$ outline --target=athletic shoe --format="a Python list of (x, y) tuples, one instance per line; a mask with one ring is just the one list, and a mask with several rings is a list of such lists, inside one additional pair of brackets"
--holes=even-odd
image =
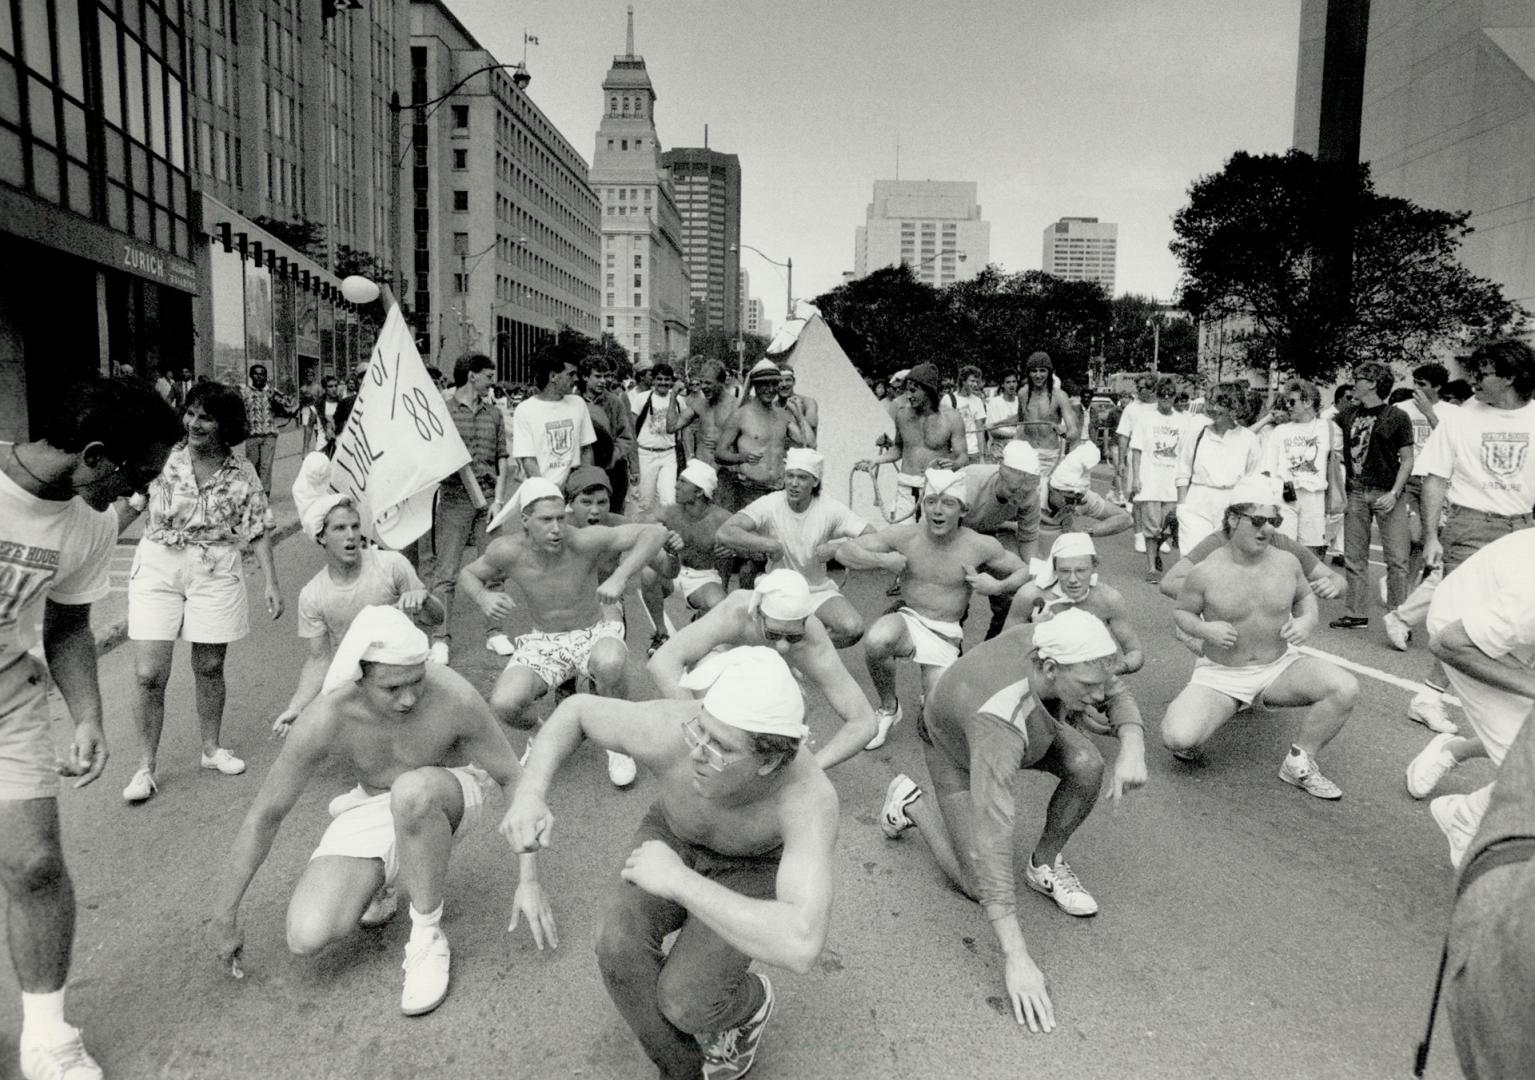
[(396, 916), (398, 909), (398, 896), (394, 887), (386, 884), (381, 886), (374, 894), (358, 921), (359, 927), (369, 929), (383, 926)]
[(1441, 695), (1434, 691), (1425, 689), (1414, 696), (1409, 705), (1408, 718), (1424, 725), (1436, 733), (1458, 733), (1458, 725), (1449, 717)]
[(1412, 633), (1410, 626), (1393, 611), (1387, 611), (1383, 617), (1383, 623), (1387, 639), (1393, 648), (1399, 651), (1406, 651), (1410, 642)]
[(746, 1075), (752, 1066), (766, 1025), (774, 1009), (774, 995), (771, 981), (762, 973), (752, 972), (753, 976), (761, 981), (765, 994), (764, 1002), (754, 1014), (740, 1026), (710, 1035), (699, 1036), (698, 1041), (703, 1052), (703, 1066), (702, 1073), (704, 1080), (735, 1080)]
[(610, 780), (616, 787), (626, 788), (635, 782), (637, 775), (637, 767), (633, 758), (613, 751), (607, 751), (608, 764), (607, 769)]
[(1438, 797), (1430, 801), (1429, 810), (1435, 822), (1444, 834), (1450, 849), (1450, 859), (1452, 866), (1459, 869), (1466, 852), (1476, 833), (1479, 821), (1471, 822), (1465, 806), (1468, 798), (1464, 793)]
[(1133, 537), (1134, 550), (1139, 553), (1145, 553), (1147, 546), (1146, 537), (1137, 531)]
[(446, 639), (436, 639), (430, 644), (428, 660), (445, 666), (449, 664), (449, 645)]
[(893, 710), (878, 707), (875, 712), (877, 723), (877, 731), (875, 737), (866, 745), (865, 750), (876, 750), (884, 745), (891, 730), (900, 723), (903, 717), (899, 701)]
[(1031, 855), (1025, 869), (1025, 878), (1028, 885), (1036, 891), (1052, 898), (1061, 910), (1074, 917), (1089, 917), (1100, 911), (1097, 902), (1084, 888), (1062, 854), (1058, 854), (1053, 864), (1041, 867), (1035, 865)]
[(201, 759), (201, 769), (216, 770), (225, 775), (238, 775), (244, 772), (246, 768), (246, 763), (232, 754), (228, 749), (220, 747), (215, 749), (213, 754), (202, 754)]
[(1291, 751), (1284, 760), (1278, 774), (1282, 781), (1297, 787), (1318, 798), (1329, 800), (1341, 800), (1342, 792), (1337, 785), (1322, 775), (1316, 762), (1309, 754), (1292, 746)]
[(86, 1050), (79, 1030), (66, 1025), (69, 1036), (62, 1042), (46, 1046), (35, 1041), (22, 1041), (19, 1048), (21, 1075), (26, 1080), (103, 1080), (103, 1070)]
[(142, 803), (151, 798), (157, 791), (157, 785), (150, 770), (146, 768), (140, 768), (133, 776), (128, 785), (124, 788), (122, 793), (124, 800), (130, 803)]
[(1161, 553), (1169, 553), (1172, 549), (1172, 545), (1170, 540), (1164, 540), (1160, 545), (1159, 549)]
[(1406, 785), (1410, 795), (1416, 799), (1426, 798), (1438, 784), (1458, 763), (1448, 749), (1449, 743), (1457, 736), (1452, 733), (1446, 732), (1435, 735), (1406, 767)]
[(486, 649), (500, 656), (510, 656), (515, 650), (514, 644), (504, 632), (498, 632), (486, 638)]
[(905, 831), (915, 825), (905, 813), (906, 808), (913, 804), (923, 793), (920, 787), (906, 774), (899, 774), (889, 783), (881, 814), (881, 826), (887, 838), (896, 839)]
[(436, 1009), (446, 997), (449, 988), (450, 952), (447, 940), (439, 929), (433, 928), (427, 937), (419, 941), (408, 941), (405, 950), (405, 959), (402, 967), (405, 972), (400, 1009), (405, 1016), (423, 1015)]
[(1361, 616), (1345, 615), (1330, 621), (1329, 626), (1334, 629), (1357, 629), (1367, 627), (1369, 623), (1369, 618)]
[(1202, 760), (1202, 754), (1199, 748), (1194, 747), (1192, 748), (1175, 750), (1169, 751), (1175, 759), (1190, 765), (1199, 764)]

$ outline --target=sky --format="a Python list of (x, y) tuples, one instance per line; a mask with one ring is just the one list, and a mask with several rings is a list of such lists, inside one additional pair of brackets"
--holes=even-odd
[[(1118, 291), (1172, 299), (1179, 272), (1170, 251), (1171, 221), (1197, 177), (1217, 171), (1233, 151), (1281, 152), (1290, 146), (1301, 0), (782, 0), (635, 0), (635, 43), (658, 97), (655, 114), (661, 148), (704, 145), (740, 156), (742, 172), (742, 238), (777, 260), (794, 259), (794, 296), (808, 299), (837, 285), (853, 264), (854, 229), (864, 222), (875, 179), (895, 179), (899, 144), (899, 178), (975, 181), (983, 218), (991, 223), (991, 260), (1010, 272), (1040, 268), (1042, 230), (1061, 216), (1092, 216), (1119, 224)], [(531, 97), (589, 164), (603, 107), (601, 80), (625, 44), (626, 3), (617, 0), (445, 0), (449, 7), (498, 61), (521, 59), (524, 30), (540, 40), (527, 51)], [(742, 261), (768, 317), (777, 323), (784, 312), (784, 272), (746, 252)]]

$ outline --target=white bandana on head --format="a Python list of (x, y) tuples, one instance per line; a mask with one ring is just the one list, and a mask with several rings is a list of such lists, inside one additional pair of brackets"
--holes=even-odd
[(1025, 441), (1015, 439), (1008, 442), (1004, 448), (1001, 462), (1003, 466), (1038, 476), (1041, 470), (1040, 460), (1034, 447)]
[(812, 449), (801, 447), (789, 448), (786, 454), (785, 465), (785, 471), (801, 471), (812, 475), (819, 480), (823, 477), (825, 460), (824, 456)]
[(301, 515), (303, 531), (318, 543), (323, 543), (322, 533), (327, 515), (336, 507), (342, 505), (353, 506), (350, 496), (332, 492), (318, 497), (308, 503)]
[(718, 479), (717, 469), (705, 462), (695, 458), (688, 461), (686, 466), (679, 475), (679, 479), (685, 479), (700, 489), (706, 497), (712, 498), (717, 487)]
[(379, 605), (370, 605), (362, 609), (353, 620), (346, 634), (338, 647), (322, 684), (322, 693), (328, 693), (342, 686), (358, 681), (362, 677), (361, 661), (369, 661), (404, 666), (425, 663), (428, 657), (429, 643), (426, 635), (398, 608)]
[(810, 733), (804, 722), (804, 703), (798, 682), (784, 660), (774, 649), (763, 646), (741, 646), (710, 656), (682, 678), (680, 685), (695, 692), (703, 691), (702, 698), (705, 709), (721, 722), (746, 731), (803, 739)]
[(1051, 659), (1066, 665), (1107, 658), (1119, 651), (1117, 643), (1103, 622), (1095, 616), (1078, 608), (1071, 608), (1060, 612), (1047, 622), (1038, 626), (1034, 633), (1033, 642), (1041, 659)]
[(520, 512), (527, 512), (533, 504), (546, 498), (556, 498), (563, 504), (565, 500), (564, 495), (560, 488), (551, 481), (543, 477), (531, 477), (523, 481), (516, 493), (515, 499)]
[(1076, 493), (1086, 492), (1090, 487), (1091, 470), (1101, 462), (1101, 453), (1093, 442), (1083, 442), (1066, 454), (1049, 476), (1048, 483), (1053, 490)]
[(296, 510), (302, 521), (306, 510), (314, 500), (334, 493), (330, 483), (331, 460), (321, 451), (316, 450), (307, 455), (303, 460), (292, 486), (292, 493)]
[(1096, 550), (1090, 535), (1082, 532), (1061, 533), (1052, 545), (1047, 558), (1043, 560), (1030, 559), (1030, 574), (1035, 584), (1042, 588), (1048, 588), (1056, 584), (1057, 576), (1055, 569), (1055, 561), (1059, 558), (1085, 555), (1096, 556)]
[(940, 497), (952, 497), (963, 505), (968, 506), (968, 500), (966, 492), (965, 475), (963, 470), (954, 470), (930, 468), (924, 474), (923, 498), (932, 493)]
[(760, 611), (766, 618), (788, 622), (804, 620), (814, 613), (815, 608), (806, 579), (796, 571), (788, 568), (782, 568), (757, 576), (750, 608), (754, 612)]

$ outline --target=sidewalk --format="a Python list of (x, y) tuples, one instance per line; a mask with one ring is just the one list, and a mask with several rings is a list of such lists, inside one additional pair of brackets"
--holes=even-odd
[[(142, 533), (143, 521), (142, 517), (120, 535), (113, 557), (110, 578), (111, 591), (107, 597), (92, 605), (92, 623), (99, 655), (109, 652), (127, 639), (127, 580), (138, 541)], [(271, 505), (276, 524), (272, 537), (274, 547), (300, 529), (291, 489), (301, 461), (301, 433), (296, 429), (280, 433), (274, 469)]]

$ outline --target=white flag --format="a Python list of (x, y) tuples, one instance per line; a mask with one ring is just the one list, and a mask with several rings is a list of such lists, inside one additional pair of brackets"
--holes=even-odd
[(390, 309), (345, 427), (337, 439), (331, 469), (331, 486), (357, 501), (365, 533), (381, 543), (398, 550), (424, 534), (431, 525), (432, 505), (438, 482), (468, 464), (471, 460), (440, 392), (427, 373), (398, 305)]

